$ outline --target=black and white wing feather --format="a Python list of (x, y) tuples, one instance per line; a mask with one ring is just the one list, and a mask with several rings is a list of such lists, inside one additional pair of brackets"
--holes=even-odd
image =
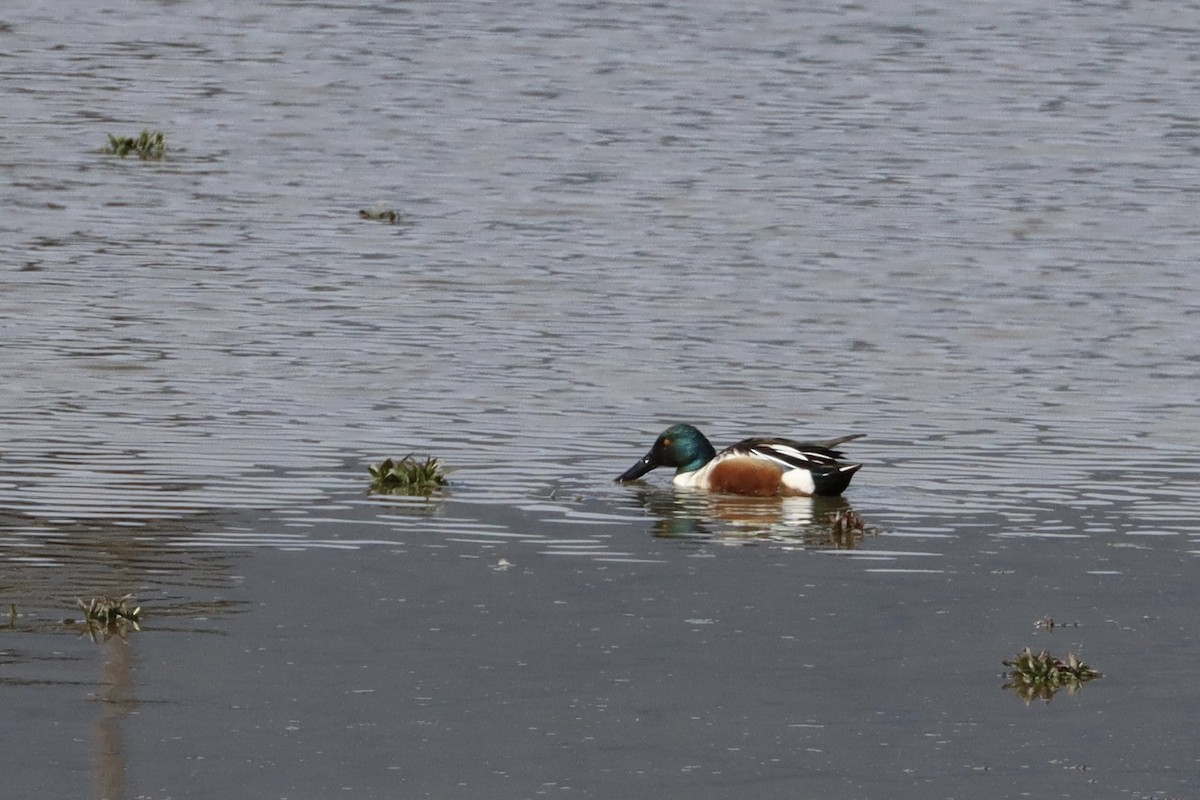
[(753, 456), (770, 460), (778, 463), (786, 469), (803, 469), (821, 471), (837, 469), (844, 465), (839, 461), (845, 456), (834, 447), (843, 443), (858, 438), (863, 434), (856, 434), (816, 443), (805, 443), (779, 438), (754, 438), (745, 440), (730, 447), (727, 452)]

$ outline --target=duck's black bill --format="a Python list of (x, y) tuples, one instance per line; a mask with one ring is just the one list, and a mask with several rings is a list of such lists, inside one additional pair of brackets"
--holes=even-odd
[(658, 466), (658, 464), (649, 454), (637, 462), (628, 470), (615, 479), (620, 482), (631, 481), (641, 477)]

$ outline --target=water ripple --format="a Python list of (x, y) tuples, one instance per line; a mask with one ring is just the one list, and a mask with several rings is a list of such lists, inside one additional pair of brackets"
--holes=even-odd
[[(759, 11), (646, 7), (624, 18), (590, 6), (543, 14), (540, 5), (341, 9), (332, 28), (315, 23), (321, 13), (179, 17), (79, 11), (67, 45), (58, 20), (26, 3), (13, 8), (13, 40), (0, 84), (9, 111), (0, 133), (10, 152), (0, 232), (12, 251), (0, 299), (4, 408), (0, 410), (0, 513), (36, 530), (87, 524), (115, 530), (256, 511), (313, 541), (335, 541), (328, 529), (371, 524), (351, 498), (368, 462), (418, 451), (457, 466), (452, 518), (421, 504), (370, 507), (401, 534), (490, 542), (627, 526), (710, 541), (788, 538), (821, 522), (800, 513), (742, 519), (722, 508), (648, 508), (607, 484), (669, 421), (695, 421), (721, 444), (760, 434), (810, 438), (865, 431), (851, 453), (866, 464), (849, 495), (871, 525), (911, 541), (970, 536), (1110, 536), (1187, 532), (1200, 506), (1194, 379), (1197, 277), (1192, 172), (1196, 131), (1188, 46), (1164, 12), (1102, 14), (1073, 8), (1068, 32), (1021, 8), (982, 11), (970, 4), (883, 26), (854, 10), (805, 16), (805, 28), (763, 28)], [(97, 151), (129, 118), (165, 126), (170, 156), (160, 164), (116, 160)], [(113, 77), (138, 74), (149, 63), (157, 79), (123, 95), (121, 119), (78, 111), (111, 105)], [(358, 207), (397, 207), (404, 225), (366, 223)], [(711, 13), (720, 18), (685, 37), (665, 34)]]

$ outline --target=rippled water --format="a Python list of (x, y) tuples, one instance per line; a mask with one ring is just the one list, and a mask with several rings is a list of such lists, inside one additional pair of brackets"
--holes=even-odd
[[(5, 691), (57, 669), (74, 596), (135, 590), (149, 612), (193, 620), (234, 644), (225, 680), (245, 679), (236, 648), (299, 646), (315, 672), (293, 680), (326, 692), (342, 663), (369, 661), (360, 637), (386, 616), (393, 588), (371, 594), (354, 577), (377, 575), (381, 587), (413, 580), (434, 594), (473, 597), (489, 582), (521, 575), (531, 628), (507, 639), (470, 634), (457, 658), (428, 666), (463, 678), (472, 640), (485, 652), (538, 654), (530, 679), (555, 686), (556, 671), (591, 665), (549, 659), (542, 631), (562, 636), (553, 601), (566, 580), (607, 588), (574, 599), (600, 629), (619, 627), (634, 682), (654, 665), (678, 675), (684, 666), (654, 654), (678, 620), (716, 619), (775, 641), (794, 619), (740, 618), (751, 607), (790, 608), (805, 581), (845, 615), (788, 635), (863, 662), (844, 666), (846, 680), (923, 698), (923, 684), (878, 667), (913, 642), (929, 653), (948, 640), (986, 650), (958, 679), (990, 690), (1037, 613), (1093, 614), (1090, 648), (1118, 664), (1076, 707), (1125, 719), (1182, 723), (1196, 709), (1171, 677), (1195, 656), (1182, 617), (1170, 632), (1101, 642), (1122, 608), (1160, 621), (1190, 603), (1199, 505), (1197, 201), (1200, 198), (1199, 6), (1189, 4), (9, 4), (0, 10), (0, 556), (14, 617)], [(761, 697), (727, 697), (721, 677), (737, 670), (736, 651), (764, 676), (760, 687), (782, 693), (790, 681), (765, 650), (730, 639), (695, 654), (712, 680), (697, 691), (661, 685), (638, 702), (657, 713), (705, 716), (684, 697), (715, 697), (716, 731), (769, 739), (754, 768), (663, 728), (656, 767), (616, 745), (630, 730), (580, 722), (580, 741), (612, 742), (585, 767), (562, 749), (543, 772), (494, 767), (456, 787), (454, 776), (399, 764), (414, 796), (497, 796), (483, 788), (505, 772), (514, 796), (707, 793), (691, 774), (749, 781), (759, 796), (823, 790), (837, 797), (1006, 795), (1029, 764), (976, 772), (985, 759), (946, 744), (946, 763), (927, 754), (871, 766), (829, 756), (816, 772), (772, 773), (769, 759), (848, 750), (855, 703), (829, 689), (836, 675), (807, 688), (824, 710), (778, 722), (806, 734), (798, 750), (753, 722)], [(861, 431), (850, 455), (866, 464), (847, 495), (868, 529), (848, 537), (832, 529), (837, 507), (676, 495), (656, 473), (642, 487), (611, 484), (669, 422), (698, 423), (719, 446), (755, 434), (819, 438)], [(1196, 787), (1198, 763), (1181, 751), (1125, 764), (1126, 783), (1103, 771), (1088, 792), (1052, 756), (1033, 758), (1042, 784), (1067, 797), (1185, 795)], [(207, 659), (212, 636), (178, 633), (167, 649), (150, 631), (137, 691), (216, 722), (193, 751), (221, 737), (222, 716), (186, 700), (204, 680), (178, 677), (169, 647)], [(437, 454), (455, 469), (447, 497), (426, 504), (365, 496), (367, 463), (410, 452)], [(201, 796), (170, 759), (107, 779), (99, 795)], [(896, 736), (919, 739), (948, 719), (973, 731), (991, 706), (904, 706)], [(326, 638), (273, 637), (281, 605), (327, 592), (354, 614), (308, 609)], [(376, 761), (313, 777), (315, 786), (393, 797)], [(166, 133), (167, 159), (150, 163), (100, 153), (108, 134)], [(515, 740), (543, 759), (528, 725), (467, 727), (467, 741)], [(424, 727), (449, 730), (476, 694), (464, 678)], [(1123, 683), (1147, 646), (1166, 670), (1148, 697)], [(694, 576), (701, 562), (708, 587), (694, 607), (658, 617), (645, 598), (697, 597)], [(72, 688), (10, 698), (74, 715)], [(938, 615), (970, 610), (955, 634), (910, 615), (926, 602)], [(51, 755), (12, 766), (30, 786), (44, 786)], [(450, 764), (453, 738), (421, 740), (425, 759)], [(262, 780), (260, 796), (296, 796), (290, 777)], [(54, 731), (31, 722), (39, 753), (59, 753)], [(397, 224), (361, 219), (359, 209), (396, 209)], [(131, 751), (160, 735), (150, 711)], [(241, 741), (251, 752), (286, 746), (265, 737)], [(379, 645), (401, 662), (412, 656), (400, 640)], [(71, 770), (57, 776), (66, 794), (80, 795)]]

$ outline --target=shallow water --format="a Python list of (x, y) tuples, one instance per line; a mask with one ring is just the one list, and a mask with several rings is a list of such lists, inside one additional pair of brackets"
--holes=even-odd
[[(14, 610), (0, 644), (0, 688), (14, 741), (0, 760), (14, 796), (179, 797), (609, 796), (910, 797), (1176, 797), (1196, 793), (1200, 768), (1189, 737), (1199, 704), (1189, 686), (1200, 483), (1196, 324), (1200, 127), (1196, 5), (855, 6), (586, 4), (223, 5), (124, 1), (114, 6), (9, 4), (0, 14), (3, 290), (0, 294), (0, 597)], [(755, 433), (813, 439), (862, 431), (848, 504), (869, 526), (860, 536), (832, 530), (838, 503), (744, 501), (673, 493), (662, 474), (630, 487), (612, 484), (668, 422), (694, 421), (720, 445)], [(1026, 646), (1078, 652), (1106, 676), (1075, 694), (1027, 707), (1002, 685), (1002, 661)], [(368, 498), (366, 464), (410, 452), (435, 454), (455, 468), (448, 496), (428, 502)], [(97, 645), (70, 624), (76, 598), (129, 592), (144, 609), (143, 631)], [(106, 133), (135, 134), (144, 127), (165, 131), (169, 156), (160, 164), (101, 155)], [(359, 218), (361, 208), (398, 210), (397, 225)]]

